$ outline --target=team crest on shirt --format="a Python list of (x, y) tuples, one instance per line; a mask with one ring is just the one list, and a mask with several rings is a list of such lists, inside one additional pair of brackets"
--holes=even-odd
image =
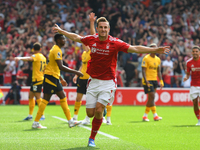
[(34, 55), (32, 55), (32, 57), (37, 57)]
[(61, 55), (59, 51), (57, 54), (57, 58), (61, 58)]
[(110, 45), (111, 44), (107, 43), (106, 48), (107, 49), (109, 49)]
[(94, 53), (96, 52), (96, 48), (92, 47), (91, 52)]

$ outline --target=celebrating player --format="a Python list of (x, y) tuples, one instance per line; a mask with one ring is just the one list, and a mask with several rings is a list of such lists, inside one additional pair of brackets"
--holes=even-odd
[[(142, 82), (144, 89), (145, 94), (148, 94), (148, 100), (147, 100), (145, 112), (143, 117), (143, 121), (149, 121), (149, 119), (147, 117), (150, 110), (152, 111), (154, 118), (155, 121), (161, 120), (162, 118), (163, 117), (159, 117), (156, 112), (156, 108), (154, 100), (155, 98), (156, 89), (158, 85), (157, 80), (157, 75), (160, 81), (160, 89), (161, 87), (161, 90), (164, 85), (162, 78), (161, 71), (161, 62), (160, 58), (155, 55), (155, 53), (150, 53), (143, 58), (142, 63), (142, 76), (143, 74)], [(156, 47), (158, 46), (154, 43), (149, 46), (151, 47)]]
[(198, 120), (198, 123), (195, 125), (199, 126), (200, 124), (200, 113), (198, 101), (199, 101), (200, 91), (200, 60), (199, 56), (200, 48), (200, 47), (196, 46), (195, 45), (192, 49), (192, 52), (193, 58), (189, 59), (187, 62), (187, 66), (186, 75), (183, 80), (184, 82), (189, 79), (189, 78), (191, 74), (191, 81), (190, 94), (190, 98), (193, 102), (193, 106), (194, 112)]
[[(20, 60), (26, 61), (30, 61), (33, 62), (32, 65), (33, 69), (32, 76), (32, 81), (30, 90), (29, 95), (29, 115), (23, 120), (32, 120), (32, 115), (34, 110), (35, 104), (34, 96), (36, 99), (36, 101), (38, 105), (38, 107), (41, 101), (41, 93), (44, 76), (44, 69), (46, 65), (46, 59), (43, 54), (40, 53), (41, 48), (41, 44), (40, 43), (36, 43), (33, 45), (33, 49), (34, 53), (31, 57), (15, 57), (15, 61), (18, 62)], [(43, 114), (41, 118), (40, 119), (40, 120), (44, 120), (45, 118)]]
[(91, 59), (89, 62), (89, 66), (86, 72), (91, 76), (88, 80), (88, 86), (86, 94), (86, 112), (89, 117), (93, 117), (91, 134), (89, 138), (88, 145), (90, 147), (94, 147), (96, 146), (94, 142), (95, 137), (102, 123), (103, 113), (105, 106), (110, 102), (111, 94), (116, 88), (116, 84), (115, 80), (116, 76), (115, 74), (117, 58), (117, 55), (119, 51), (134, 53), (166, 53), (170, 51), (168, 46), (165, 47), (151, 48), (143, 46), (133, 46), (126, 43), (120, 40), (109, 35), (110, 27), (109, 23), (104, 16), (97, 19), (97, 30), (98, 34), (90, 35), (83, 37), (74, 33), (62, 30), (56, 23), (53, 29), (54, 31), (64, 35), (70, 39), (74, 41), (82, 43), (90, 47), (91, 51)]

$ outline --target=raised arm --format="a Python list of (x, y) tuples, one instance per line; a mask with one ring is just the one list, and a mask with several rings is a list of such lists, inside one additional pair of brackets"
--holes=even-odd
[(72, 40), (73, 41), (77, 42), (82, 43), (81, 40), (81, 36), (77, 34), (73, 33), (63, 30), (56, 24), (54, 24), (56, 25), (52, 28), (54, 32), (57, 32), (64, 35), (68, 38)]
[(152, 48), (144, 46), (135, 46), (131, 45), (128, 49), (128, 51), (126, 52), (133, 53), (155, 53), (164, 54), (162, 53), (167, 54), (170, 52), (170, 46), (158, 47)]
[(26, 61), (33, 61), (35, 60), (31, 57), (16, 57), (14, 58), (17, 63), (19, 60)]
[(89, 17), (90, 23), (90, 33), (91, 35), (96, 34), (95, 27), (94, 28), (94, 23), (97, 17), (96, 18), (95, 13), (91, 12), (93, 13), (90, 13)]

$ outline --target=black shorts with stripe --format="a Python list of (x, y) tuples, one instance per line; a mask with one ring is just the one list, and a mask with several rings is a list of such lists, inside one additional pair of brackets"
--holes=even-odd
[(150, 85), (150, 87), (148, 87), (148, 86), (143, 84), (145, 94), (149, 93), (150, 92), (155, 92), (155, 90), (158, 86), (158, 82), (155, 80), (151, 80), (153, 81), (149, 81)]
[(43, 88), (43, 93), (48, 94), (57, 94), (55, 93), (59, 92), (63, 90), (62, 84), (61, 86), (60, 80), (50, 75), (46, 75), (45, 73), (44, 77)]
[(43, 80), (39, 81), (36, 81), (31, 83), (31, 86), (30, 91), (35, 92), (37, 92), (41, 93), (43, 84)]
[(77, 81), (77, 93), (79, 93), (86, 94), (87, 84), (88, 79), (82, 79), (78, 78)]

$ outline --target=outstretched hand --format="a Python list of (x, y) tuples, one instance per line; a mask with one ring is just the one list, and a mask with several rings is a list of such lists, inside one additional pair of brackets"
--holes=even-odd
[(56, 24), (55, 23), (54, 27), (52, 27), (53, 32), (58, 32), (59, 33), (63, 30)]
[(90, 22), (95, 22), (95, 21), (97, 17), (96, 15), (95, 17), (95, 13), (91, 12), (89, 15), (89, 18)]
[(158, 47), (157, 53), (161, 54), (165, 53), (163, 54), (169, 54), (170, 50), (170, 46), (165, 46), (163, 47)]

